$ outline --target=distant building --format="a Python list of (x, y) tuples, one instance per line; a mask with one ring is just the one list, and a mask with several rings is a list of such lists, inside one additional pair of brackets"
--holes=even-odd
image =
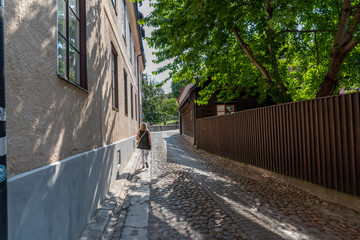
[(240, 98), (234, 99), (226, 103), (218, 101), (216, 94), (211, 97), (206, 105), (198, 105), (194, 102), (199, 96), (199, 91), (202, 89), (196, 84), (189, 84), (182, 88), (179, 98), (177, 100), (179, 105), (178, 109), (180, 116), (180, 134), (182, 135), (192, 143), (196, 146), (196, 120), (200, 118), (210, 117), (224, 115), (239, 111), (266, 106), (274, 104), (269, 101), (262, 104), (258, 104), (256, 96), (250, 96), (246, 99)]
[(138, 3), (122, 0), (94, 1), (76, 0), (72, 1), (60, 0), (44, 1), (14, 0), (6, 2), (5, 12), (6, 76), (8, 166), (9, 224), (9, 239), (77, 239), (96, 208), (118, 176), (118, 172), (123, 168), (135, 149), (134, 141), (136, 132), (141, 121), (141, 75), (145, 67), (145, 59), (142, 42), (144, 34), (137, 22), (142, 15), (138, 12)]

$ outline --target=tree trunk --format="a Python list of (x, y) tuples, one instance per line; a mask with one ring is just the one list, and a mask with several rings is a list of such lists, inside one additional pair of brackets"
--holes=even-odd
[(327, 96), (332, 95), (338, 83), (338, 77), (341, 67), (341, 66), (347, 55), (359, 42), (353, 40), (353, 36), (354, 32), (359, 28), (357, 26), (360, 22), (360, 8), (357, 8), (354, 14), (354, 21), (349, 23), (349, 19), (351, 15), (351, 0), (344, 0), (343, 2), (341, 11), (339, 15), (339, 22), (330, 56), (330, 62), (329, 69), (325, 77), (318, 90), (316, 97), (323, 97)]

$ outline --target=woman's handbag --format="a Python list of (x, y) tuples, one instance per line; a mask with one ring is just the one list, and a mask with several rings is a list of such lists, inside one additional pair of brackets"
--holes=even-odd
[(141, 140), (147, 131), (148, 130), (146, 130), (137, 142), (137, 147), (139, 145)]

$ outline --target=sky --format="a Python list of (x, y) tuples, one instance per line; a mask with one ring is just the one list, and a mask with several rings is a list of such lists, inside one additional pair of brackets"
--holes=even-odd
[[(158, 75), (154, 75), (152, 72), (156, 70), (158, 68), (162, 66), (167, 64), (169, 62), (164, 62), (161, 64), (156, 64), (152, 61), (156, 59), (156, 56), (152, 53), (156, 50), (154, 49), (149, 47), (149, 46), (146, 40), (143, 40), (144, 49), (145, 53), (146, 61), (146, 67), (144, 73), (151, 75), (153, 80), (156, 82), (160, 82), (167, 78), (170, 74), (168, 72), (164, 72)], [(151, 12), (153, 8), (149, 6), (150, 0), (144, 0), (141, 7), (139, 7), (139, 11), (143, 13), (145, 17), (149, 15)], [(167, 93), (171, 92), (171, 82), (170, 80), (164, 85), (163, 85), (162, 89)], [(146, 37), (150, 37), (151, 33), (154, 28), (152, 27), (144, 26), (145, 32)]]

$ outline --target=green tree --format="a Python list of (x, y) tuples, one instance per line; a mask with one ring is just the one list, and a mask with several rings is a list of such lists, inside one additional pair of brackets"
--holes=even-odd
[(162, 122), (166, 123), (169, 120), (173, 118), (177, 115), (178, 111), (177, 110), (178, 105), (177, 103), (177, 99), (175, 98), (172, 98), (162, 101), (162, 107), (163, 117)]
[(156, 84), (149, 79), (148, 75), (144, 74), (142, 80), (142, 105), (144, 116), (144, 121), (153, 124), (157, 123), (162, 121), (164, 117), (163, 118), (164, 115), (162, 107), (162, 102), (164, 99), (164, 92), (160, 87), (156, 87)]
[(155, 10), (143, 21), (148, 25), (156, 27), (148, 41), (151, 46), (156, 48), (157, 64), (171, 58), (173, 62), (157, 70), (158, 73), (170, 69), (170, 77), (176, 81), (183, 79), (191, 79), (195, 76), (199, 76), (199, 84), (205, 88), (200, 92), (199, 103), (206, 103), (212, 94), (220, 89), (219, 99), (226, 101), (245, 93), (258, 95), (260, 101), (269, 96), (278, 103), (330, 95), (339, 90), (339, 85), (351, 86), (360, 84), (359, 66), (360, 56), (359, 40), (360, 6), (359, 1), (343, 0), (300, 0), (290, 2), (286, 0), (244, 0), (240, 1), (226, 0), (200, 0), (196, 1), (180, 0), (157, 0), (153, 5)]
[(182, 80), (175, 82), (176, 81), (171, 81), (171, 93), (169, 94), (169, 98), (173, 98), (177, 99), (179, 96), (181, 92), (181, 90), (186, 84), (186, 80)]

